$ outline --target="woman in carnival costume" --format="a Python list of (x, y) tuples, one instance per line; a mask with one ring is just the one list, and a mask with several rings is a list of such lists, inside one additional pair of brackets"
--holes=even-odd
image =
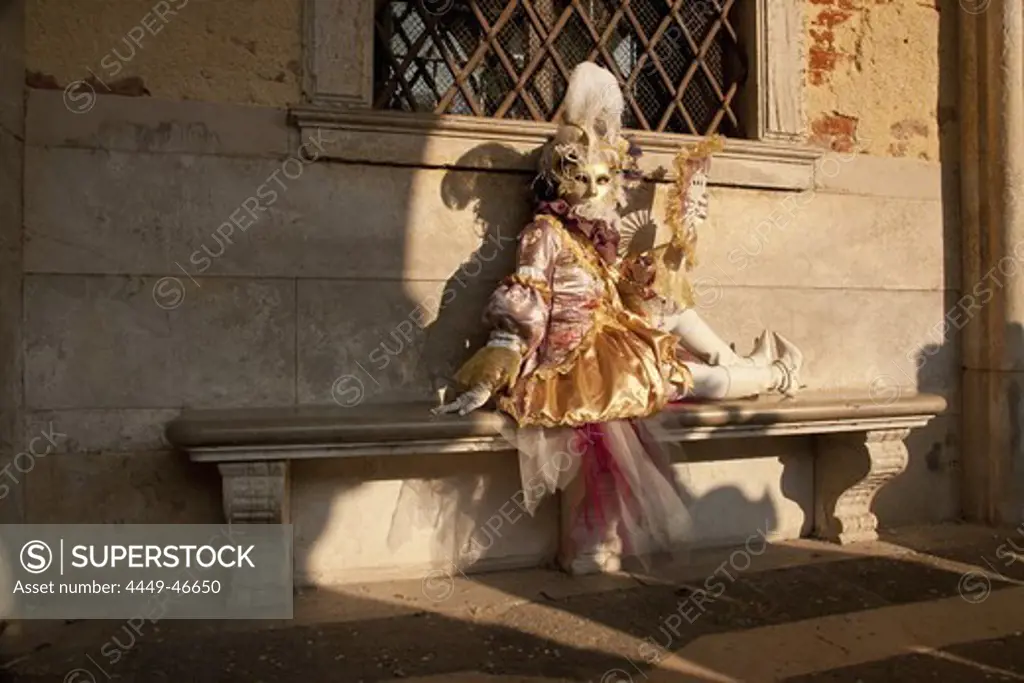
[(532, 514), (541, 498), (583, 476), (574, 501), (576, 514), (590, 522), (592, 513), (615, 524), (629, 554), (641, 556), (685, 543), (689, 532), (689, 516), (673, 483), (669, 466), (642, 421), (674, 400), (739, 398), (771, 391), (790, 392), (798, 388), (802, 356), (793, 345), (778, 335), (761, 334), (750, 357), (740, 357), (706, 325), (695, 310), (681, 267), (692, 265), (696, 226), (705, 218), (707, 161), (717, 139), (677, 159), (676, 201), (668, 216), (674, 234), (670, 244), (639, 255), (626, 255), (619, 209), (626, 204), (625, 190), (640, 177), (637, 165), (640, 150), (620, 134), (624, 100), (613, 74), (593, 63), (582, 63), (573, 71), (566, 94), (562, 122), (541, 155), (536, 214), (519, 236), (516, 270), (493, 293), (483, 316), (491, 331), (489, 342), (466, 362), (455, 377), (466, 391), (433, 412), (466, 414), (495, 399), (497, 407), (517, 424), (507, 435), (519, 451), (526, 510)]

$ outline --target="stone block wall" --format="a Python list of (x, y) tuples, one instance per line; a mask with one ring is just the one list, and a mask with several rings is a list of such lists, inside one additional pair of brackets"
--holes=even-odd
[[(160, 19), (150, 2), (123, 2), (85, 21), (58, 1), (26, 0), (27, 112), (0, 128), (0, 143), (25, 120), (23, 245), (15, 270), (24, 325), (21, 354), (6, 354), (26, 403), (18, 425), (28, 433), (53, 427), (63, 435), (53, 456), (39, 459), (24, 489), (28, 521), (210, 522), (220, 520), (218, 475), (169, 451), (162, 428), (182, 408), (431, 399), (438, 380), (482, 338), (477, 319), (488, 292), (512, 260), (511, 238), (527, 216), (527, 174), (326, 161), (304, 163), (318, 147), (287, 122), (287, 106), (300, 103), (300, 2), (168, 0)], [(808, 357), (809, 383), (820, 388), (872, 388), (882, 400), (912, 386), (947, 395), (952, 411), (914, 438), (910, 469), (877, 504), (884, 524), (933, 521), (956, 517), (960, 351), (942, 321), (959, 288), (959, 256), (938, 151), (939, 23), (935, 12), (909, 1), (867, 4), (833, 26), (837, 56), (825, 74), (812, 48), (807, 99), (815, 141), (836, 151), (819, 161), (814, 190), (801, 194), (731, 186), (714, 188), (710, 221), (699, 238), (698, 301), (710, 322), (743, 351), (765, 325), (798, 341)], [(709, 542), (744, 535), (771, 513), (781, 536), (807, 532), (813, 470), (805, 443), (777, 440), (723, 455), (718, 446), (693, 446), (680, 474), (707, 503), (697, 515)], [(333, 582), (386, 565), (389, 556), (370, 520), (388, 517), (404, 473), (378, 465), (325, 465), (295, 469), (297, 546), (308, 559), (303, 571), (311, 582)], [(507, 456), (489, 456), (469, 475), (464, 458), (439, 459), (432, 474), (468, 496), (481, 485), (495, 501), (515, 482)], [(527, 564), (552, 553), (552, 511), (496, 546), (493, 556)], [(906, 119), (925, 121), (928, 133), (901, 152), (892, 126)], [(809, 42), (821, 49), (820, 31), (828, 3), (812, 2), (808, 14)], [(861, 121), (848, 145), (826, 120), (833, 112)], [(897, 18), (913, 19), (915, 41), (897, 40)], [(913, 75), (919, 96), (888, 106)], [(844, 54), (848, 30), (859, 36), (860, 53)], [(422, 547), (402, 556), (410, 565), (424, 560)], [(878, 97), (846, 97), (848, 84)], [(145, 31), (129, 59), (129, 40)], [(658, 215), (665, 197), (660, 188), (653, 209)], [(92, 86), (62, 92), (78, 79)], [(866, 54), (871, 70), (856, 66)]]

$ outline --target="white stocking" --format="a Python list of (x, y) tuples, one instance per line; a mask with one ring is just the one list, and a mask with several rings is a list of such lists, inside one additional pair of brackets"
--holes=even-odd
[(753, 359), (741, 357), (705, 323), (696, 310), (691, 308), (665, 317), (663, 324), (665, 330), (675, 335), (688, 350), (710, 365), (719, 366), (746, 366), (753, 367), (757, 364)]
[(687, 365), (691, 372), (694, 380), (692, 395), (697, 398), (714, 400), (744, 398), (759, 395), (766, 392), (775, 390), (783, 382), (781, 369), (773, 366), (765, 367), (717, 366), (689, 363)]

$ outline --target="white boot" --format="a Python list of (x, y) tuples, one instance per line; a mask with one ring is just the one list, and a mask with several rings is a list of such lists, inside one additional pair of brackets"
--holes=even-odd
[[(803, 355), (796, 346), (780, 335), (774, 334), (774, 341), (780, 353), (779, 358), (763, 366), (734, 365), (730, 366), (720, 365), (716, 366), (692, 363), (688, 365), (694, 380), (693, 396), (700, 399), (717, 400), (753, 397), (769, 392), (777, 392), (790, 396), (803, 386), (800, 380), (800, 373), (803, 366)], [(755, 345), (756, 351), (750, 356), (761, 358), (767, 345), (763, 343), (764, 334)]]

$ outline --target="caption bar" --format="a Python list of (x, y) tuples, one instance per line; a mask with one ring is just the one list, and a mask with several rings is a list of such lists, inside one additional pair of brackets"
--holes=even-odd
[(20, 619), (290, 619), (293, 615), (292, 527), (288, 525), (0, 525), (0, 591), (8, 617)]

